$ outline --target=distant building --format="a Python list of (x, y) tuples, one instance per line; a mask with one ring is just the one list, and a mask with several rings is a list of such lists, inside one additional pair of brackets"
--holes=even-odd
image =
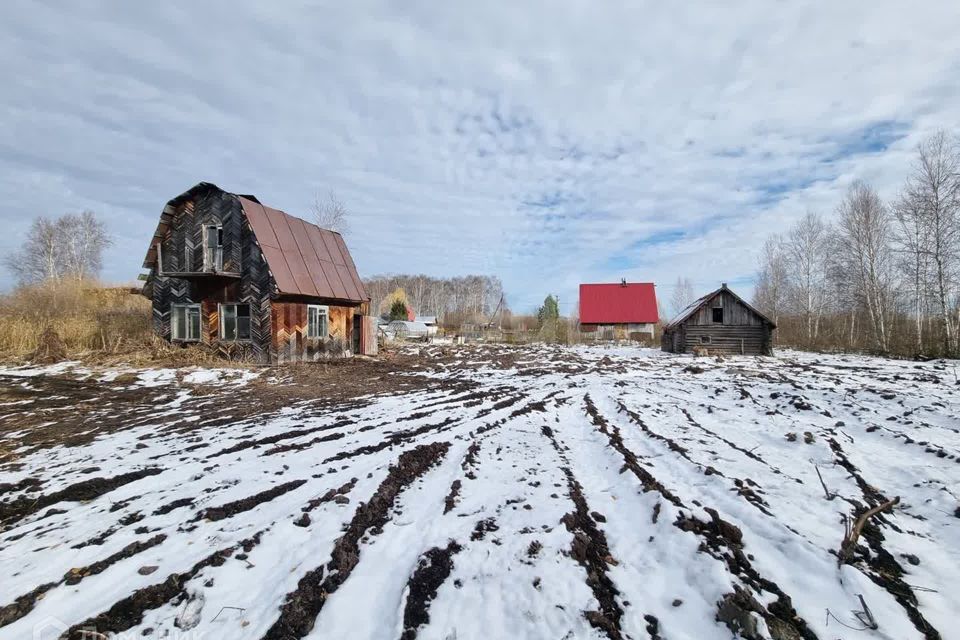
[(438, 332), (437, 316), (433, 315), (427, 316), (416, 316), (415, 321), (423, 324), (427, 327), (428, 335), (432, 336), (437, 334)]
[(652, 339), (654, 335), (654, 328), (659, 319), (654, 283), (628, 283), (624, 280), (617, 284), (580, 284), (579, 319), (581, 332), (596, 334), (598, 338), (611, 339)]
[(383, 333), (390, 338), (400, 340), (427, 340), (431, 334), (427, 325), (421, 322), (411, 321), (396, 320), (382, 326)]
[(701, 297), (682, 311), (664, 327), (661, 342), (663, 351), (678, 353), (693, 352), (695, 348), (703, 349), (709, 354), (725, 354), (770, 355), (772, 351), (772, 332), (776, 327), (775, 323), (746, 302), (727, 287), (725, 282), (720, 288)]

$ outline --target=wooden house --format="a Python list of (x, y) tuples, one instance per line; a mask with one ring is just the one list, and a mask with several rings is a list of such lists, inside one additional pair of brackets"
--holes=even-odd
[(142, 267), (149, 270), (142, 293), (152, 301), (155, 334), (174, 343), (201, 343), (228, 357), (241, 357), (267, 363), (310, 361), (333, 355), (376, 353), (375, 325), (368, 311), (370, 300), (342, 236), (260, 203), (254, 196), (231, 194), (210, 183), (201, 183), (166, 203)]
[(711, 354), (772, 355), (772, 332), (776, 327), (775, 323), (758, 311), (727, 287), (725, 282), (720, 288), (701, 297), (682, 311), (664, 327), (661, 340), (663, 351), (678, 353), (691, 353), (697, 348)]
[(659, 319), (654, 283), (629, 283), (623, 280), (619, 283), (581, 284), (579, 288), (579, 326), (581, 332), (601, 339), (636, 340), (645, 339), (653, 341), (654, 336), (654, 328)]

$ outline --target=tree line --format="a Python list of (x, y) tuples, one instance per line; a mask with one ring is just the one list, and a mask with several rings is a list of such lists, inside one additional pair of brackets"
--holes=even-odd
[(380, 275), (365, 279), (364, 284), (371, 297), (371, 313), (388, 315), (397, 290), (401, 290), (410, 306), (418, 316), (433, 315), (446, 324), (454, 325), (466, 322), (484, 322), (495, 312), (503, 297), (503, 286), (498, 276), (470, 275), (460, 277), (440, 278), (419, 274), (415, 275)]
[(960, 356), (960, 185), (960, 140), (940, 131), (920, 144), (906, 181), (893, 201), (885, 202), (868, 183), (855, 181), (836, 208), (833, 221), (809, 211), (785, 233), (770, 235), (762, 248), (753, 303), (779, 325), (778, 342), (804, 348), (862, 350), (899, 355)]

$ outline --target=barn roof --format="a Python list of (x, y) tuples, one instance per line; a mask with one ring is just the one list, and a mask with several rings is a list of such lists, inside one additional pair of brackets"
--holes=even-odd
[(772, 328), (776, 329), (776, 324), (765, 315), (748, 303), (742, 298), (727, 287), (725, 282), (721, 287), (702, 296), (686, 307), (680, 312), (664, 326), (664, 330), (672, 329), (686, 320), (719, 293), (726, 291), (752, 312), (770, 324)]
[[(238, 199), (275, 281), (278, 294), (345, 300), (356, 303), (365, 302), (369, 299), (351, 256), (341, 235), (262, 204), (255, 196), (230, 194)], [(165, 236), (171, 224), (177, 206), (202, 191), (212, 189), (224, 191), (212, 183), (202, 182), (169, 202), (165, 207), (144, 262), (144, 268), (152, 268), (156, 261), (156, 243)]]
[(580, 324), (614, 324), (637, 323), (656, 323), (658, 319), (658, 310), (654, 283), (623, 283), (580, 284)]
[(341, 234), (325, 229), (243, 196), (239, 196), (243, 209), (276, 282), (279, 294), (350, 300), (354, 302), (362, 302), (369, 299)]

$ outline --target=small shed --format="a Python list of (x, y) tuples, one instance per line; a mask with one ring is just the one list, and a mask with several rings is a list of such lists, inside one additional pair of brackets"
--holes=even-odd
[(426, 316), (417, 315), (415, 319), (416, 322), (423, 323), (427, 327), (428, 335), (432, 336), (437, 334), (439, 329), (437, 321), (437, 316), (433, 315), (424, 315)]
[(682, 311), (664, 327), (661, 342), (663, 351), (677, 353), (692, 353), (695, 347), (712, 354), (772, 355), (772, 332), (776, 327), (775, 323), (746, 302), (723, 283), (721, 287), (701, 297)]
[(428, 338), (430, 334), (428, 326), (421, 322), (415, 321), (394, 320), (383, 327), (384, 333), (394, 339), (424, 340)]

